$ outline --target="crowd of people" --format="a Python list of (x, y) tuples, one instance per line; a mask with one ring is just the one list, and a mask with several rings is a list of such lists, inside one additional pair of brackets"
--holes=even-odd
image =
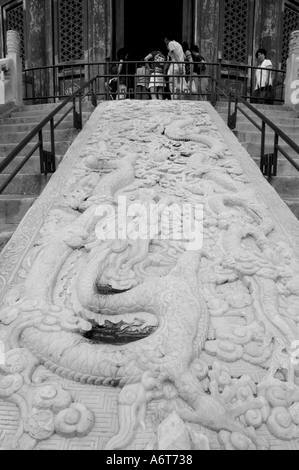
[[(136, 70), (136, 65), (124, 48), (118, 50), (117, 61), (110, 66), (109, 74), (115, 75), (108, 81), (110, 94), (112, 99), (124, 99), (128, 97), (128, 90), (134, 90), (133, 94), (136, 99), (145, 100), (149, 99), (156, 100), (170, 99), (175, 100), (186, 94), (193, 96), (193, 100), (207, 100), (209, 89), (209, 78), (207, 72), (207, 64), (205, 59), (200, 53), (199, 47), (194, 43), (190, 48), (188, 42), (179, 43), (172, 33), (166, 33), (164, 41), (166, 47), (167, 55), (160, 50), (153, 50), (138, 62)], [(274, 95), (273, 86), (273, 76), (269, 69), (273, 68), (272, 62), (267, 58), (267, 51), (262, 48), (257, 51), (256, 56), (258, 66), (255, 70), (255, 88), (251, 99), (251, 103), (260, 103), (273, 104)]]
[(118, 51), (117, 56), (117, 62), (112, 64), (109, 71), (110, 75), (114, 75), (109, 81), (109, 90), (113, 99), (126, 99), (129, 89), (133, 89), (135, 94), (135, 98), (145, 100), (149, 99), (156, 100), (170, 99), (172, 100), (179, 99), (182, 94), (192, 94), (196, 100), (207, 100), (207, 96), (209, 84), (209, 78), (205, 77), (206, 63), (204, 58), (200, 53), (198, 45), (189, 46), (187, 42), (180, 44), (172, 33), (166, 33), (164, 39), (167, 50), (167, 55), (160, 50), (153, 50), (140, 60), (137, 67), (133, 64), (128, 63), (131, 59), (127, 51), (123, 48)]

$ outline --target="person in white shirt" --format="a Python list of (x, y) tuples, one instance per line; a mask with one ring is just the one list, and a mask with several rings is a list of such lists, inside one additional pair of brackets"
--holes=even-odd
[(267, 59), (267, 51), (264, 49), (259, 49), (256, 54), (259, 65), (256, 71), (256, 77), (255, 90), (253, 94), (254, 98), (251, 102), (258, 103), (273, 104), (273, 100), (270, 99), (273, 93), (273, 80), (271, 71), (266, 69), (273, 69), (273, 65), (271, 61)]
[(177, 99), (179, 94), (183, 92), (188, 92), (188, 85), (185, 78), (186, 73), (185, 64), (185, 56), (182, 45), (176, 41), (175, 41), (173, 33), (167, 33), (165, 37), (165, 43), (169, 52), (169, 57), (173, 64), (171, 64), (168, 70), (169, 84), (172, 99)]

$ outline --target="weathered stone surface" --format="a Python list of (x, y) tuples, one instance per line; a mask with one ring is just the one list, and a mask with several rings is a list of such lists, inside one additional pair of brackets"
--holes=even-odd
[(210, 449), (209, 441), (207, 437), (203, 434), (195, 429), (188, 427), (190, 437), (191, 441), (192, 450), (205, 451), (209, 451)]
[[(192, 423), (207, 437), (211, 448), (242, 450), (297, 447), (299, 394), (296, 347), (299, 336), (299, 227), (298, 222), (265, 180), (252, 160), (208, 102), (151, 102), (125, 101), (101, 104), (68, 152), (59, 169), (0, 256), (1, 276), (0, 340), (4, 343), (8, 361), (0, 367), (0, 425), (2, 407), (11, 407), (11, 397), (27, 397), (22, 416), (25, 426), (16, 443), (7, 433), (0, 444), (4, 447), (12, 441), (21, 448), (87, 448), (112, 450), (156, 448), (159, 442), (158, 426), (175, 413), (182, 427)], [(192, 434), (187, 427), (189, 446), (205, 447)], [(157, 209), (161, 223), (156, 226), (153, 208)], [(169, 157), (156, 160), (159, 153)], [(180, 447), (172, 441), (164, 445)], [(74, 401), (87, 408), (78, 408)]]
[(187, 451), (191, 450), (191, 444), (188, 430), (184, 423), (175, 411), (174, 413), (165, 420), (158, 428), (158, 450), (160, 451), (183, 450)]

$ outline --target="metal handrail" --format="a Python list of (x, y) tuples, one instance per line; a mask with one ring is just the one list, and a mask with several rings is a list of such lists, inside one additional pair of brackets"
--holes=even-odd
[[(0, 164), (0, 175), (7, 167), (34, 138), (38, 135), (38, 141), (32, 150), (26, 155), (22, 161), (0, 187), (0, 195), (2, 193), (23, 167), (38, 148), (40, 151), (40, 155), (41, 173), (47, 174), (55, 172), (56, 168), (55, 161), (55, 144), (54, 131), (59, 125), (69, 114), (73, 109), (74, 127), (80, 131), (82, 128), (82, 99), (91, 91), (93, 104), (96, 106), (96, 96), (93, 90), (93, 86), (96, 80), (96, 76), (93, 79), (86, 83), (78, 90), (69, 97), (67, 98), (54, 110), (23, 139), (18, 145)], [(50, 123), (51, 148), (51, 152), (46, 152), (43, 147), (43, 128)], [(59, 121), (54, 124), (54, 117), (71, 102), (72, 100), (72, 105), (59, 120)], [(76, 110), (76, 98), (79, 97), (79, 114)], [(89, 90), (82, 97), (82, 93), (88, 86)]]
[[(295, 161), (279, 144), (279, 139), (281, 139), (295, 152), (299, 155), (299, 146), (286, 134), (280, 129), (268, 118), (244, 99), (232, 91), (224, 85), (219, 83), (218, 80), (212, 78), (217, 88), (225, 94), (229, 98), (228, 115), (228, 126), (232, 129), (236, 128), (237, 114), (238, 110), (262, 133), (261, 140), (261, 161), (260, 168), (264, 175), (270, 178), (277, 175), (278, 157), (278, 152), (281, 152), (284, 157), (288, 160), (297, 171), (299, 171), (299, 166)], [(274, 133), (274, 154), (270, 156), (270, 161), (266, 162), (265, 155), (265, 148), (266, 126), (268, 126)], [(262, 126), (259, 126), (239, 105), (239, 101), (262, 121)], [(235, 111), (231, 116), (231, 107), (232, 97), (235, 101)], [(266, 166), (266, 172), (264, 170)]]
[[(110, 99), (109, 94), (105, 87), (105, 83), (117, 75), (110, 72), (111, 67), (119, 64), (119, 61), (107, 61), (103, 62), (81, 62), (77, 64), (60, 64), (40, 67), (36, 67), (24, 70), (25, 78), (25, 100), (30, 100), (55, 99), (64, 97), (64, 87), (71, 83), (78, 82), (79, 85), (83, 78), (97, 75), (97, 95), (103, 97), (103, 99)], [(248, 99), (252, 98), (252, 92), (255, 70), (265, 70), (271, 73), (273, 78), (273, 86), (277, 89), (275, 101), (282, 103), (283, 99), (284, 85), (286, 72), (275, 68), (269, 69), (263, 69), (259, 67), (245, 64), (231, 64), (220, 61), (216, 62), (204, 63), (206, 67), (207, 71), (200, 74), (200, 78), (219, 77), (225, 75), (225, 80), (230, 80), (238, 84), (243, 87), (242, 96)], [(124, 61), (123, 65), (131, 68), (132, 73), (123, 73), (122, 76), (130, 82), (134, 79), (137, 68), (137, 64), (142, 61)], [(136, 93), (136, 87), (130, 87), (130, 97), (134, 97)], [(28, 95), (27, 82), (32, 84), (32, 96)], [(49, 87), (48, 94), (46, 94), (42, 84), (43, 82), (47, 82)], [(170, 64), (177, 63), (172, 61), (165, 61), (164, 64), (168, 67)], [(193, 64), (188, 62), (176, 62), (179, 64), (188, 65)], [(148, 61), (149, 64), (154, 64), (154, 61)], [(211, 93), (205, 93), (207, 97)], [(43, 90), (41, 93), (36, 90)], [(190, 77), (190, 75), (184, 77)], [(243, 81), (245, 85), (244, 89)]]

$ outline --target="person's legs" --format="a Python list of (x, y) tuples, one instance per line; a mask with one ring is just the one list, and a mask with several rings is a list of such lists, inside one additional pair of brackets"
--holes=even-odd
[(191, 100), (194, 101), (198, 101), (199, 97), (199, 82), (198, 75), (195, 73), (194, 73), (191, 78), (190, 82), (190, 86)]
[(144, 100), (148, 100), (149, 96), (148, 95), (148, 91), (146, 87), (144, 86), (140, 87), (142, 88), (141, 93), (142, 93), (141, 95), (141, 99)]
[(158, 98), (159, 100), (163, 100), (163, 93), (164, 89), (163, 87), (159, 87), (157, 88)]
[(175, 79), (174, 74), (175, 73), (174, 66), (175, 65), (171, 64), (168, 70), (169, 90), (170, 88), (171, 97), (172, 101), (174, 98), (175, 90), (174, 88), (175, 86), (174, 77)]
[(260, 103), (260, 100), (258, 98), (260, 93), (260, 89), (256, 89), (253, 93), (253, 98), (251, 99), (251, 103), (254, 104)]
[(142, 89), (143, 87), (139, 85), (137, 85), (136, 90), (136, 98), (137, 100), (141, 100), (142, 98)]
[(119, 100), (124, 100), (126, 99), (127, 89), (126, 85), (121, 83), (119, 85), (118, 97), (117, 95), (116, 99)]
[(275, 98), (274, 94), (274, 90), (272, 86), (270, 84), (269, 86), (265, 88), (268, 90), (268, 98), (265, 100), (265, 104), (269, 105), (273, 105), (274, 103), (274, 98)]
[(157, 100), (158, 98), (157, 94), (158, 92), (158, 88), (153, 86), (150, 88), (151, 94), (152, 101), (153, 100)]

